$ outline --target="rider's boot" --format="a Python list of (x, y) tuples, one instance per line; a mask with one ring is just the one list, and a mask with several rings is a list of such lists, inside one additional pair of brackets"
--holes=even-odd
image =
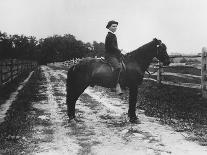
[(123, 94), (123, 92), (121, 88), (119, 83), (117, 83), (116, 88), (116, 94), (121, 95)]

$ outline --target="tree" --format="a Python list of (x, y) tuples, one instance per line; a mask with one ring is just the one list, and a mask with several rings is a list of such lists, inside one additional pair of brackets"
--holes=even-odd
[(11, 56), (12, 48), (12, 42), (10, 38), (11, 37), (6, 34), (8, 33), (2, 33), (0, 30), (0, 59), (7, 58), (9, 58)]
[(106, 55), (104, 54), (105, 52), (105, 44), (101, 42), (99, 43), (95, 41), (93, 43), (93, 47), (94, 51), (92, 55), (94, 57), (95, 56), (100, 57)]
[[(56, 35), (50, 36), (46, 38), (37, 40), (34, 36), (29, 36), (29, 37), (22, 35), (16, 35), (18, 34), (8, 36), (6, 33), (1, 33), (0, 31), (0, 55), (2, 59), (5, 58), (13, 58), (22, 59), (35, 60), (42, 64), (46, 64), (46, 63), (58, 61), (64, 61), (69, 59), (86, 57), (87, 56), (94, 54), (94, 53), (99, 54), (103, 52), (104, 43), (98, 43), (94, 42), (94, 45), (93, 45), (89, 43), (85, 43), (80, 40), (76, 40), (75, 36), (74, 36), (70, 34), (66, 34), (62, 36), (60, 35)], [(96, 52), (94, 52), (94, 51), (94, 46), (95, 44)]]

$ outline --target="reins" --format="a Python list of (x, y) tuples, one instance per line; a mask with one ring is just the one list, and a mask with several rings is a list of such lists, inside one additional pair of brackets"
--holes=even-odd
[[(156, 73), (159, 69), (159, 68), (163, 66), (161, 65), (160, 64), (158, 59), (157, 58), (158, 63), (159, 64), (153, 65), (157, 67), (157, 69), (151, 73), (150, 73), (148, 69), (145, 71), (148, 73), (148, 77), (149, 79), (152, 75), (152, 74)], [(160, 45), (157, 45), (156, 55), (157, 54), (158, 55), (159, 54), (159, 50), (158, 49)]]
[[(158, 61), (158, 65), (153, 65), (157, 67), (157, 69), (151, 73), (149, 72), (149, 70), (146, 70), (146, 72), (148, 73), (148, 78), (150, 78), (154, 73), (156, 73), (159, 69), (161, 66)], [(158, 66), (158, 67), (157, 66)]]

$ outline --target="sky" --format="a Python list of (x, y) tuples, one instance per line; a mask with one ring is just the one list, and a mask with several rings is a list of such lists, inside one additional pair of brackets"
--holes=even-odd
[(173, 53), (196, 54), (201, 52), (202, 47), (207, 46), (207, 0), (0, 0), (0, 31), (13, 35), (14, 34), (22, 34), (28, 36), (34, 36), (38, 39), (43, 38), (57, 34), (61, 35), (68, 34), (75, 35), (76, 39), (81, 40), (86, 43), (95, 41), (100, 42), (104, 42), (106, 35), (108, 31), (105, 27), (109, 20), (115, 20), (119, 22), (118, 29), (116, 33), (118, 41), (118, 46), (126, 52), (129, 52), (149, 42), (154, 38), (160, 39), (160, 40), (167, 45), (168, 53)]

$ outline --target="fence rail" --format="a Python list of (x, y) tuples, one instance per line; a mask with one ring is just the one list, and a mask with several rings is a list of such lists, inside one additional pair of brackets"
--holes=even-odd
[(37, 62), (25, 60), (8, 59), (6, 60), (0, 60), (0, 86), (4, 85), (8, 83), (16, 78), (22, 74), (26, 72), (28, 72), (32, 70), (37, 67)]

